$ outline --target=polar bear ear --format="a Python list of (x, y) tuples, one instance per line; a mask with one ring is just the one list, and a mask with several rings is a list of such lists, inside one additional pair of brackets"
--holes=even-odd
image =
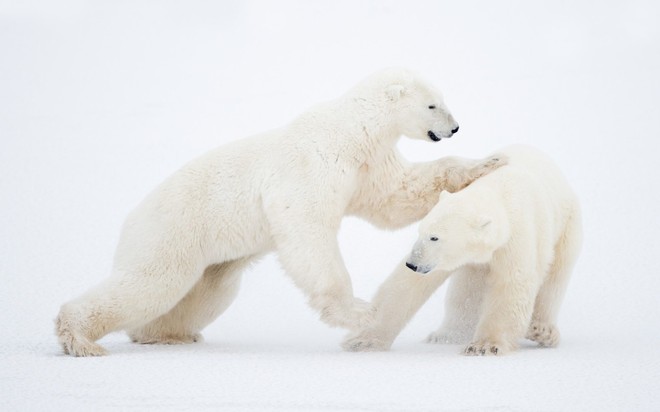
[(405, 88), (403, 85), (397, 84), (393, 84), (395, 85), (391, 85), (386, 88), (386, 94), (389, 100), (394, 101), (395, 101), (399, 100), (402, 95), (404, 94)]

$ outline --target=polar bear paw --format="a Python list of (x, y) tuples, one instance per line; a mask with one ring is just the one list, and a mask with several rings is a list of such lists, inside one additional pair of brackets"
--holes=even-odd
[(364, 352), (387, 351), (391, 347), (391, 342), (378, 336), (375, 334), (368, 332), (362, 332), (356, 334), (350, 335), (343, 341), (341, 346), (345, 351), (354, 352)]
[(321, 320), (329, 325), (341, 327), (351, 330), (361, 330), (366, 329), (375, 323), (375, 316), (376, 310), (374, 306), (369, 303), (358, 298), (353, 298), (349, 304), (329, 304), (324, 306), (321, 310)]
[(535, 342), (544, 347), (553, 347), (557, 346), (560, 340), (560, 333), (556, 326), (548, 323), (532, 322), (526, 335), (526, 338)]
[(502, 155), (492, 157), (479, 161), (475, 167), (471, 169), (471, 177), (475, 180), (480, 177), (484, 176), (493, 171), (504, 165), (508, 164), (508, 157), (503, 155)]
[(65, 336), (60, 336), (59, 340), (65, 354), (77, 357), (82, 357), (103, 356), (107, 355), (107, 351), (101, 346), (84, 338), (76, 337), (73, 335), (67, 335)]
[(76, 322), (72, 322), (65, 314), (61, 313), (56, 320), (56, 334), (65, 354), (77, 357), (103, 356), (108, 353), (104, 348), (86, 337), (84, 333), (76, 326)]
[(188, 335), (178, 335), (170, 334), (150, 336), (148, 335), (134, 334), (130, 334), (131, 342), (142, 344), (150, 344), (173, 345), (178, 345), (195, 343), (203, 341), (203, 336), (199, 333), (196, 333)]
[(464, 350), (463, 354), (469, 356), (494, 356), (501, 355), (505, 352), (502, 344), (487, 342), (473, 342), (468, 345)]

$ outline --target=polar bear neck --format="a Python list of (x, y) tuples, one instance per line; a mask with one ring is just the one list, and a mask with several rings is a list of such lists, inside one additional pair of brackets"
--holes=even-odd
[(291, 125), (297, 132), (293, 135), (307, 136), (306, 141), (300, 144), (313, 144), (317, 150), (321, 150), (330, 157), (342, 158), (359, 166), (377, 163), (389, 154), (394, 147), (401, 134), (390, 105), (357, 95), (347, 94), (339, 99), (321, 104), (296, 119)]
[(346, 150), (354, 150), (356, 154), (364, 164), (371, 164), (379, 161), (389, 153), (394, 147), (401, 135), (401, 131), (391, 106), (388, 104), (359, 96), (347, 95), (342, 105), (346, 114), (350, 114), (351, 121), (345, 122), (346, 132), (343, 137), (347, 140), (342, 142)]

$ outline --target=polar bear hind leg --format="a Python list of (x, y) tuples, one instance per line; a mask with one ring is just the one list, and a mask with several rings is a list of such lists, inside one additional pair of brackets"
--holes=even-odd
[(149, 272), (132, 272), (116, 273), (110, 278), (81, 297), (62, 305), (56, 321), (56, 333), (65, 353), (75, 356), (100, 356), (106, 353), (102, 347), (94, 342), (109, 333), (115, 331), (134, 328), (147, 323), (170, 310), (186, 295), (201, 275), (189, 268), (170, 266), (161, 262), (161, 264), (152, 266)]
[(582, 236), (582, 232), (579, 211), (576, 211), (568, 223), (565, 232), (555, 246), (555, 256), (546, 278), (536, 298), (534, 311), (526, 337), (544, 347), (554, 347), (558, 345), (560, 338), (560, 334), (556, 324), (557, 317), (570, 276), (580, 251)]
[(256, 260), (256, 257), (249, 257), (212, 265), (206, 268), (202, 277), (181, 301), (168, 312), (147, 324), (128, 332), (133, 342), (145, 344), (182, 344), (199, 342), (203, 339), (200, 331), (223, 313), (233, 302), (239, 290), (243, 270)]

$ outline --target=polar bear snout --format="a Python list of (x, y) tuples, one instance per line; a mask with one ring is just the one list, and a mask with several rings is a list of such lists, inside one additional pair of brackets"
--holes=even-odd
[(425, 265), (419, 266), (411, 262), (408, 261), (405, 263), (408, 268), (416, 273), (425, 274), (429, 273), (433, 268), (433, 267), (429, 265)]
[(429, 138), (434, 141), (436, 141), (436, 142), (441, 140), (441, 138), (436, 135), (433, 131), (429, 130), (428, 133)]
[(440, 253), (438, 242), (438, 238), (434, 236), (429, 239), (431, 240), (427, 242), (428, 236), (422, 236), (422, 238), (418, 239), (405, 263), (406, 266), (413, 271), (422, 274), (426, 274), (434, 270), (438, 263), (437, 257)]
[(459, 128), (459, 126), (454, 127), (449, 133), (440, 133), (440, 136), (430, 129), (427, 133), (430, 139), (436, 142), (440, 141), (443, 138), (451, 138), (454, 134), (458, 132)]

